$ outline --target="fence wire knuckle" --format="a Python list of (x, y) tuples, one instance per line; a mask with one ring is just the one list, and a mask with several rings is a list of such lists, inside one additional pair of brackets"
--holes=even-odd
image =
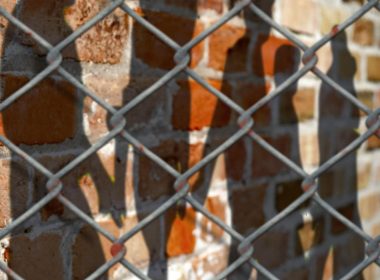
[[(21, 215), (0, 231), (0, 238), (6, 237), (18, 226), (29, 219), (53, 199), (58, 199), (61, 203), (113, 244), (110, 250), (112, 258), (87, 277), (87, 279), (96, 279), (106, 272), (113, 266), (119, 263), (140, 279), (150, 279), (125, 258), (127, 251), (125, 244), (130, 239), (178, 203), (184, 201), (219, 227), (233, 239), (239, 243), (237, 249), (240, 256), (214, 279), (224, 279), (245, 263), (249, 264), (268, 279), (278, 279), (275, 275), (253, 258), (255, 247), (255, 241), (310, 199), (321, 210), (327, 212), (361, 237), (366, 243), (366, 258), (341, 279), (351, 279), (372, 263), (380, 264), (380, 237), (373, 238), (320, 197), (318, 191), (318, 178), (345, 157), (353, 153), (370, 137), (374, 135), (380, 138), (380, 108), (372, 110), (316, 67), (318, 60), (317, 51), (371, 10), (376, 9), (380, 11), (380, 4), (378, 0), (367, 1), (358, 11), (341, 24), (334, 26), (330, 32), (311, 46), (307, 46), (293, 33), (276, 22), (250, 0), (238, 1), (231, 10), (189, 42), (181, 46), (168, 36), (133, 10), (124, 0), (114, 0), (96, 15), (55, 46), (50, 45), (46, 40), (0, 6), (0, 15), (30, 37), (47, 51), (46, 60), (49, 65), (18, 90), (0, 103), (0, 113), (13, 104), (39, 83), (55, 71), (79, 90), (84, 95), (90, 98), (111, 115), (110, 121), (111, 129), (105, 136), (57, 172), (50, 173), (48, 166), (44, 166), (4, 136), (0, 136), (0, 140), (11, 152), (20, 157), (48, 179), (46, 185), (47, 194)], [(252, 115), (310, 72), (332, 87), (343, 97), (367, 115), (366, 122), (367, 130), (344, 149), (325, 162), (310, 175), (303, 168), (283, 154), (255, 132), (255, 123)], [(247, 236), (243, 236), (233, 228), (211, 213), (193, 197), (190, 191), (189, 178), (195, 174), (245, 136), (249, 138), (304, 179), (299, 187), (304, 192), (284, 209)], [(61, 66), (63, 59), (62, 51), (95, 25), (112, 13), (118, 7), (175, 52), (173, 59), (175, 67), (121, 108), (116, 109), (94, 93)], [(160, 167), (175, 179), (173, 186), (175, 194), (132, 228), (117, 238), (103, 228), (92, 218), (70, 201), (62, 192), (65, 187), (62, 178), (117, 136), (121, 137), (137, 151)], [(281, 34), (303, 52), (301, 59), (303, 66), (281, 84), (246, 110), (211, 85), (195, 71), (189, 68), (190, 60), (190, 51), (196, 46), (240, 13), (243, 9), (254, 14), (262, 21)], [(133, 136), (128, 130), (128, 124), (125, 117), (129, 112), (151, 96), (181, 73), (185, 73), (240, 116), (237, 120), (238, 130), (200, 161), (183, 173), (179, 172)], [(0, 269), (13, 279), (23, 279), (4, 262), (0, 262)]]

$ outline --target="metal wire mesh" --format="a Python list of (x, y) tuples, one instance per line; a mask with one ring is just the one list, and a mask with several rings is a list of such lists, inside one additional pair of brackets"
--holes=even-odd
[[(345, 21), (333, 28), (331, 32), (310, 47), (306, 45), (291, 32), (278, 24), (250, 0), (238, 1), (233, 8), (210, 27), (182, 47), (138, 14), (122, 0), (113, 0), (107, 7), (54, 47), (18, 19), (0, 6), (0, 14), (32, 38), (49, 52), (46, 58), (48, 66), (25, 85), (0, 104), (0, 112), (11, 106), (14, 102), (55, 71), (97, 103), (111, 115), (112, 130), (104, 137), (83, 153), (54, 174), (26, 153), (4, 136), (0, 136), (0, 141), (15, 154), (21, 157), (29, 164), (48, 178), (47, 189), (49, 193), (6, 227), (0, 231), (0, 239), (6, 237), (18, 226), (23, 223), (51, 201), (56, 198), (85, 222), (106, 238), (112, 242), (111, 253), (113, 258), (94, 271), (87, 279), (96, 279), (118, 262), (141, 279), (150, 279), (137, 268), (125, 259), (126, 250), (124, 244), (136, 234), (180, 201), (184, 200), (222, 229), (241, 245), (237, 247), (241, 256), (214, 279), (224, 279), (240, 266), (247, 262), (268, 279), (278, 279), (271, 272), (252, 257), (255, 247), (255, 241), (288, 216), (307, 200), (312, 201), (361, 237), (367, 243), (366, 252), (367, 256), (341, 279), (351, 279), (372, 263), (380, 264), (380, 237), (372, 237), (340, 213), (320, 197), (318, 191), (318, 177), (355, 150), (372, 135), (380, 136), (380, 108), (373, 111), (316, 67), (318, 59), (316, 52), (338, 34), (343, 31), (372, 9), (380, 10), (380, 1), (371, 0), (364, 4), (358, 11)], [(220, 154), (224, 152), (241, 138), (246, 135), (303, 178), (302, 188), (304, 192), (287, 207), (248, 236), (243, 236), (212, 214), (191, 196), (188, 179)], [(64, 187), (61, 178), (77, 167), (82, 162), (103, 147), (103, 146), (120, 134), (130, 144), (176, 179), (173, 187), (177, 192), (152, 213), (119, 238), (117, 238), (99, 226), (93, 219), (83, 212), (61, 193)], [(62, 50), (103, 19), (118, 7), (176, 52), (174, 59), (177, 65), (151, 86), (118, 110), (111, 106), (88, 89), (62, 67)], [(368, 130), (337, 154), (324, 163), (310, 175), (295, 163), (282, 154), (255, 132), (255, 123), (251, 116), (310, 71), (325, 83), (329, 85), (367, 115), (366, 123)], [(303, 67), (279, 86), (248, 109), (244, 110), (240, 106), (209, 84), (198, 74), (188, 67), (190, 59), (189, 51), (242, 11), (244, 9), (248, 10), (289, 40), (303, 52)], [(239, 130), (194, 166), (183, 173), (179, 172), (150, 150), (128, 132), (128, 124), (124, 118), (126, 114), (155, 92), (180, 74), (184, 72), (190, 77), (232, 109), (240, 116), (238, 120)], [(0, 261), (0, 269), (13, 279), (23, 279), (5, 263)]]

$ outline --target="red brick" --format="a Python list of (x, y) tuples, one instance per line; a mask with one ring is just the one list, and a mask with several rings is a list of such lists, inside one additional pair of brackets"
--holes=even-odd
[[(146, 64), (151, 67), (165, 69), (171, 69), (175, 66), (174, 59), (175, 51), (162, 42), (145, 28), (136, 23), (134, 27), (134, 45), (136, 52), (136, 56)], [(142, 16), (153, 25), (179, 44), (183, 45), (202, 32), (204, 28), (202, 24), (195, 19), (191, 20), (178, 16), (161, 12), (145, 11), (142, 12)], [(203, 42), (195, 46), (191, 51), (191, 61), (190, 66), (195, 67), (201, 59), (203, 55), (204, 44)], [(181, 32), (178, 32), (178, 27), (181, 26)]]
[(236, 185), (232, 187), (231, 199), (232, 223), (235, 230), (242, 234), (245, 234), (249, 232), (253, 229), (257, 228), (262, 225), (265, 221), (264, 208), (266, 193), (268, 187), (266, 185), (254, 186), (244, 186), (240, 188)]
[(247, 158), (247, 154), (248, 154), (247, 148), (243, 140), (240, 140), (234, 144), (229, 148), (225, 154), (226, 166), (226, 171), (228, 178), (226, 179), (230, 180), (239, 181), (243, 179)]
[[(173, 104), (173, 112), (172, 121), (174, 129), (183, 130), (200, 130), (205, 127), (219, 127), (226, 126), (230, 119), (230, 109), (225, 105), (215, 96), (196, 82), (192, 80), (188, 82), (187, 81), (179, 82), (180, 89), (174, 97)], [(215, 80), (207, 80), (208, 83), (216, 89), (222, 92), (228, 96), (230, 95), (230, 89), (229, 85), (223, 84), (219, 81)]]
[(368, 46), (368, 45), (372, 45), (374, 42), (374, 23), (371, 21), (363, 18), (355, 22), (354, 26), (353, 41), (361, 45)]
[[(256, 143), (252, 143), (253, 147), (252, 171), (252, 176), (257, 179), (258, 177), (274, 176), (290, 169), (286, 165), (269, 153)], [(291, 158), (291, 149), (293, 141), (290, 135), (283, 134), (276, 137), (263, 137), (268, 143), (276, 148), (280, 152), (284, 155)]]
[(195, 237), (193, 233), (195, 226), (195, 212), (193, 208), (187, 208), (184, 217), (175, 209), (170, 209), (165, 215), (166, 221), (166, 225), (170, 227), (170, 231), (168, 237), (166, 248), (166, 257), (173, 257), (192, 253), (195, 247)]
[[(77, 235), (71, 249), (72, 251), (72, 275), (73, 279), (83, 279), (87, 277), (107, 261), (109, 261), (112, 257), (110, 250), (113, 243), (104, 237), (104, 236), (97, 232), (89, 225), (84, 225)], [(117, 226), (111, 221), (106, 221), (98, 223), (100, 226), (117, 238), (119, 235)], [(114, 266), (107, 272), (110, 277), (117, 267), (118, 266)]]
[(0, 165), (0, 228), (2, 228), (8, 224), (9, 224), (10, 220), (16, 218), (28, 210), (29, 190), (28, 182), (30, 181), (27, 168), (25, 164), (17, 161), (1, 160)]
[(10, 241), (9, 262), (9, 266), (24, 278), (33, 279), (64, 279), (64, 263), (61, 251), (62, 238), (60, 234), (53, 232), (45, 232), (33, 239), (25, 235), (13, 236)]
[(283, 210), (303, 194), (303, 191), (301, 187), (302, 181), (298, 180), (294, 180), (296, 181), (284, 182), (276, 186), (276, 190), (275, 205), (277, 212), (281, 212)]
[(209, 39), (210, 43), (209, 44), (209, 61), (208, 66), (212, 68), (220, 71), (229, 72), (239, 72), (246, 71), (247, 58), (248, 54), (248, 49), (250, 38), (248, 37), (244, 28), (232, 26), (233, 25), (224, 25), (213, 33), (211, 35)]
[[(248, 109), (268, 94), (271, 88), (269, 83), (264, 84), (251, 82), (239, 82), (233, 92), (232, 99), (244, 109)], [(255, 128), (266, 126), (271, 123), (272, 118), (271, 117), (271, 109), (270, 105), (265, 105), (259, 110), (255, 113), (252, 116), (255, 122)]]
[(267, 37), (260, 35), (255, 43), (255, 47), (253, 55), (252, 64), (253, 72), (259, 77), (266, 75), (272, 76), (279, 71), (283, 71), (285, 69), (289, 69), (289, 65), (297, 66), (296, 63), (297, 63), (296, 58), (299, 52), (296, 48), (292, 47), (287, 48), (285, 52), (280, 56), (276, 56), (277, 51), (282, 47), (287, 46), (294, 46), (290, 41), (272, 36)]
[[(272, 231), (267, 232), (255, 242), (255, 250), (254, 257), (263, 265), (268, 269), (272, 269), (277, 268), (289, 260), (288, 248), (290, 243), (290, 232), (272, 230)], [(275, 250), (268, 250), (268, 248), (278, 248)]]
[[(57, 44), (97, 14), (107, 6), (108, 2), (104, 0), (99, 1), (93, 0), (81, 0), (77, 1), (72, 5), (72, 1), (58, 1), (39, 0), (35, 1), (25, 1), (21, 7), (20, 16), (21, 20), (53, 45)], [(69, 57), (84, 61), (89, 61), (97, 63), (118, 63), (121, 58), (128, 34), (128, 17), (125, 13), (118, 10), (105, 18), (76, 40), (75, 47), (71, 46), (67, 47), (64, 53), (65, 57)], [(23, 42), (29, 41), (26, 37)], [(41, 19), (36, 22), (35, 18)]]
[[(22, 97), (18, 99), (9, 107), (4, 111), (2, 116), (3, 128), (6, 137), (16, 144), (37, 144), (58, 143), (64, 141), (65, 139), (74, 137), (76, 130), (76, 106), (75, 89), (67, 82), (50, 79), (45, 79)], [(29, 79), (23, 76), (3, 75), (2, 77), (4, 84), (4, 98), (11, 96), (17, 90), (27, 83)]]
[[(331, 228), (332, 234), (337, 235), (342, 234), (350, 230), (350, 229), (338, 220), (333, 218), (332, 219), (332, 224)], [(339, 211), (340, 215), (341, 214), (348, 219), (348, 220), (353, 221), (355, 217), (354, 216), (355, 210), (355, 206), (352, 202), (352, 204), (347, 205), (338, 209), (335, 209)]]

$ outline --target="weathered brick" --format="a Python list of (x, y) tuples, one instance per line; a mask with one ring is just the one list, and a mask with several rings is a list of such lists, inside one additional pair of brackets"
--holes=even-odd
[(209, 59), (208, 66), (212, 68), (220, 71), (229, 72), (242, 72), (247, 70), (248, 49), (250, 38), (248, 37), (244, 28), (232, 26), (233, 25), (226, 24), (213, 33), (211, 35), (209, 39)]
[(373, 56), (371, 55), (367, 57), (367, 72), (368, 80), (376, 82), (380, 81), (380, 71), (378, 70), (380, 66), (380, 56)]
[[(68, 82), (57, 80), (49, 79), (44, 80), (19, 99), (18, 99), (2, 113), (3, 128), (6, 137), (16, 144), (27, 144), (31, 145), (36, 144), (59, 143), (68, 138), (73, 138), (77, 127), (77, 110), (76, 106), (78, 101), (75, 96), (75, 89)], [(4, 90), (4, 99), (10, 96), (29, 81), (28, 77), (9, 75), (2, 75)]]
[(9, 258), (9, 266), (24, 278), (33, 279), (64, 279), (64, 263), (61, 249), (61, 244), (63, 240), (61, 234), (57, 232), (45, 232), (32, 239), (26, 235), (13, 236), (10, 241)]
[[(108, 1), (104, 0), (98, 1), (94, 0), (88, 1), (81, 0), (77, 1), (73, 4), (70, 0), (60, 1), (36, 0), (38, 1), (24, 1), (20, 11), (20, 19), (26, 24), (52, 44), (57, 44), (97, 14), (108, 5)], [(82, 61), (89, 61), (97, 63), (118, 63), (122, 56), (128, 34), (128, 16), (123, 12), (118, 10), (98, 23), (75, 41), (75, 48), (73, 45), (66, 48), (64, 52), (64, 56), (76, 59)], [(25, 37), (23, 42), (35, 45), (41, 53), (41, 48), (30, 41)], [(41, 20), (34, 20), (38, 18)]]
[(204, 279), (205, 275), (215, 276), (215, 277), (225, 270), (228, 264), (228, 247), (224, 246), (219, 250), (199, 256), (195, 256), (192, 260), (192, 268), (194, 272), (196, 280), (200, 280)]
[[(183, 130), (200, 130), (205, 127), (211, 126), (212, 127), (219, 127), (226, 126), (230, 119), (230, 109), (225, 105), (215, 96), (196, 82), (191, 80), (192, 81), (187, 81), (179, 82), (180, 89), (174, 97), (173, 104), (173, 112), (172, 121), (174, 129)], [(229, 96), (231, 90), (229, 85), (217, 80), (207, 80), (208, 83), (216, 89)]]
[(354, 26), (353, 41), (361, 45), (368, 46), (373, 44), (374, 42), (374, 24), (371, 20), (365, 19), (361, 19), (355, 22)]
[[(136, 57), (142, 60), (146, 64), (151, 67), (164, 69), (166, 70), (171, 69), (175, 66), (174, 59), (175, 51), (161, 41), (144, 27), (136, 23), (134, 27), (134, 45)], [(171, 14), (160, 12), (155, 12), (144, 10), (141, 15), (153, 25), (179, 44), (183, 45), (190, 41), (194, 37), (200, 34), (204, 29), (203, 24), (195, 19), (189, 19)], [(201, 42), (191, 50), (191, 61), (190, 66), (193, 67), (197, 66), (203, 55), (204, 43)], [(181, 32), (178, 32), (178, 26), (181, 26)]]
[(11, 220), (16, 218), (28, 210), (29, 190), (28, 182), (30, 180), (28, 172), (27, 167), (24, 163), (15, 160), (11, 161), (5, 159), (0, 161), (0, 227), (2, 228), (8, 224)]
[[(8, 43), (9, 37), (5, 39), (5, 37), (9, 36), (9, 32), (8, 25), (9, 27), (9, 22), (5, 17), (1, 16), (0, 17), (0, 53), (3, 54), (4, 48)], [(12, 13), (16, 4), (16, 0), (0, 0), (0, 6), (5, 9), (8, 13)]]
[[(133, 77), (121, 75), (87, 75), (84, 82), (96, 95), (115, 108), (120, 108), (126, 105), (141, 93), (152, 85), (158, 80), (153, 77)], [(169, 101), (169, 97), (164, 88), (155, 92), (134, 108), (124, 115), (128, 125), (128, 131), (137, 131), (143, 128), (151, 127), (159, 125), (168, 126), (170, 117), (167, 107)], [(109, 113), (98, 104), (90, 98), (86, 98), (84, 112), (88, 116), (89, 130), (89, 136), (92, 140), (98, 138), (109, 131), (111, 127), (108, 124), (110, 117)]]

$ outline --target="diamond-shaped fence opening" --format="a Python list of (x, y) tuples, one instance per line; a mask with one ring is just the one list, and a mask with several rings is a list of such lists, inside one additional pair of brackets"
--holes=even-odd
[[(217, 274), (214, 279), (225, 279), (243, 267), (249, 266), (268, 279), (277, 279), (274, 272), (263, 262), (255, 258), (257, 240), (268, 235), (273, 228), (283, 223), (301, 207), (308, 206), (304, 212), (315, 218), (327, 216), (333, 217), (366, 243), (366, 256), (341, 277), (341, 279), (352, 279), (371, 264), (379, 262), (378, 237), (373, 237), (367, 233), (355, 222), (340, 213), (320, 192), (321, 178), (346, 158), (354, 154), (367, 139), (375, 135), (380, 136), (380, 109), (371, 109), (348, 90), (341, 81), (336, 80), (319, 69), (317, 51), (342, 34), (352, 25), (368, 13), (380, 8), (379, 0), (367, 1), (353, 14), (342, 22), (334, 26), (331, 31), (309, 47), (298, 35), (282, 26), (269, 16), (269, 11), (263, 11), (263, 4), (248, 0), (237, 1), (229, 10), (212, 22), (187, 43), (181, 45), (150, 22), (148, 18), (128, 1), (117, 0), (109, 2), (95, 15), (83, 23), (67, 37), (54, 46), (45, 39), (43, 34), (38, 34), (19, 19), (1, 6), (0, 13), (11, 25), (30, 37), (48, 53), (44, 57), (48, 65), (16, 91), (3, 99), (0, 105), (0, 111), (4, 112), (29, 94), (37, 86), (50, 76), (58, 74), (78, 90), (77, 94), (89, 98), (94, 105), (102, 107), (108, 115), (109, 131), (90, 145), (86, 145), (79, 155), (73, 158), (57, 171), (53, 173), (50, 167), (35, 159), (29, 149), (12, 142), (7, 136), (0, 136), (0, 140), (11, 152), (12, 156), (20, 158), (46, 179), (46, 195), (32, 203), (30, 207), (2, 229), (0, 233), (2, 239), (16, 232), (18, 227), (26, 223), (50, 203), (57, 200), (93, 230), (111, 243), (108, 261), (102, 260), (98, 266), (92, 267), (90, 275), (82, 275), (87, 279), (95, 279), (105, 274), (118, 263), (125, 267), (129, 272), (141, 279), (150, 279), (141, 269), (126, 258), (128, 242), (170, 211), (182, 205), (190, 205), (199, 215), (204, 216), (231, 238), (235, 244), (238, 256)], [(174, 51), (174, 67), (170, 69), (151, 85), (121, 106), (115, 107), (97, 95), (63, 66), (63, 51), (70, 45), (79, 40), (82, 35), (113, 13), (117, 9), (121, 11), (157, 39)], [(107, 146), (111, 140), (116, 140), (116, 147), (120, 147), (120, 142), (126, 142), (143, 157), (159, 167), (170, 179), (174, 193), (137, 222), (135, 226), (123, 232), (119, 237), (102, 227), (92, 216), (81, 209), (64, 195), (66, 187), (62, 178)], [(335, 148), (332, 156), (324, 160), (318, 168), (311, 173), (307, 172), (287, 154), (282, 153), (269, 142), (257, 129), (256, 113), (282, 96), (302, 78), (311, 73), (333, 90), (335, 94), (365, 114), (367, 130), (346, 142), (343, 147)], [(240, 232), (213, 213), (191, 191), (191, 178), (222, 155), (228, 153), (232, 146), (242, 139), (248, 143), (254, 143), (280, 161), (297, 175), (302, 184), (298, 186), (299, 192), (286, 206), (249, 232)], [(302, 66), (278, 81), (266, 94), (245, 109), (225, 92), (213, 84), (195, 68), (191, 66), (191, 51), (238, 17), (243, 11), (250, 16), (254, 15), (256, 23), (264, 24), (291, 42), (293, 50), (302, 51)], [(235, 126), (239, 128), (224, 138), (219, 145), (207, 153), (203, 153), (200, 160), (185, 168), (179, 168), (160, 156), (136, 137), (129, 129), (128, 115), (155, 95), (161, 89), (167, 87), (181, 75), (185, 75), (187, 80), (191, 80), (198, 88), (203, 90), (236, 115)], [(16, 279), (23, 279), (18, 272), (4, 262), (0, 262), (0, 269), (9, 276)], [(151, 49), (152, 57), (162, 55)], [(267, 251), (283, 249), (268, 247)], [(27, 277), (41, 277), (37, 275), (24, 275)], [(110, 178), (110, 182), (117, 181), (116, 177)], [(72, 276), (69, 272), (65, 272), (68, 278)], [(180, 25), (176, 32), (181, 32)], [(195, 104), (200, 107), (204, 104)]]

